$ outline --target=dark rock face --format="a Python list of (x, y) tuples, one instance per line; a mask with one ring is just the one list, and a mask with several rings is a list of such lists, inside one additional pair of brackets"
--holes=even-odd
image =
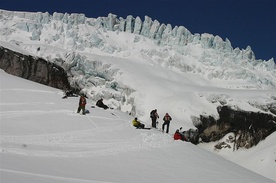
[(41, 58), (32, 57), (32, 56), (19, 53), (0, 46), (0, 68), (6, 72), (10, 74), (30, 80), (36, 82), (56, 88), (66, 90), (70, 89), (70, 85), (67, 78), (67, 75), (63, 68), (55, 64), (49, 62)]
[(276, 131), (276, 116), (268, 113), (254, 112), (238, 110), (235, 110), (228, 106), (224, 106), (222, 107), (218, 107), (219, 119), (217, 120), (210, 116), (200, 116), (201, 123), (198, 124), (197, 127), (198, 128), (201, 140), (205, 142), (216, 141), (222, 138), (228, 133), (233, 132), (235, 135), (235, 148), (237, 149), (241, 147), (249, 148), (253, 146), (258, 144), (261, 140), (265, 139), (267, 136)]

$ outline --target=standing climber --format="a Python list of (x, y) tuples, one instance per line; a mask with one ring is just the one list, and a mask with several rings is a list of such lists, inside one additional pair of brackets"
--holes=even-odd
[(82, 109), (82, 114), (85, 115), (85, 111), (86, 99), (83, 94), (80, 96), (79, 102), (79, 106), (77, 112), (78, 114)]
[(156, 122), (158, 117), (159, 119), (159, 116), (157, 112), (157, 109), (155, 109), (150, 112), (150, 117), (152, 120), (152, 128), (156, 128)]
[(167, 113), (166, 114), (163, 118), (164, 123), (163, 123), (162, 128), (163, 132), (166, 125), (167, 126), (166, 133), (170, 133), (169, 132), (170, 121), (172, 120), (171, 116)]

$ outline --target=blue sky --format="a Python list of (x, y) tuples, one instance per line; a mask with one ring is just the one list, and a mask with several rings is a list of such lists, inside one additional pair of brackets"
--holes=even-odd
[(126, 18), (127, 15), (139, 16), (143, 21), (145, 15), (157, 20), (161, 23), (170, 24), (174, 27), (182, 25), (188, 29), (192, 33), (209, 33), (214, 35), (218, 35), (224, 39), (228, 38), (231, 42), (234, 48), (238, 47), (244, 50), (249, 44), (254, 52), (257, 59), (267, 60), (273, 57), (276, 61), (276, 0), (30, 0), (26, 1), (20, 0), (1, 0), (0, 5), (0, 9), (8, 10), (12, 11), (47, 12), (51, 14), (54, 12), (69, 13), (83, 13), (90, 18), (96, 18), (100, 16), (107, 16), (109, 12), (115, 14), (119, 17)]

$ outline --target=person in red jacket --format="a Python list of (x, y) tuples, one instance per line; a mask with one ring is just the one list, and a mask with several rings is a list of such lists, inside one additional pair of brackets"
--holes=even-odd
[(174, 135), (174, 140), (190, 141), (186, 138), (188, 137), (185, 135), (185, 131), (182, 131), (182, 127), (179, 128), (181, 129), (177, 129)]
[(174, 140), (183, 140), (182, 137), (182, 136), (179, 131), (178, 129), (177, 129), (174, 135)]
[(82, 114), (85, 115), (85, 110), (86, 100), (84, 96), (85, 95), (81, 95), (80, 99), (79, 100), (79, 106), (77, 112), (78, 114), (82, 109)]

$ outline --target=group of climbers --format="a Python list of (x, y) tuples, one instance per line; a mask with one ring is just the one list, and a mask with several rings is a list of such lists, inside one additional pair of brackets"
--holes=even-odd
[[(174, 135), (174, 140), (178, 140), (189, 141), (193, 143), (197, 143), (198, 141), (198, 134), (197, 130), (193, 130), (191, 129), (187, 131), (180, 131), (182, 130), (182, 126), (180, 129), (177, 129)], [(171, 116), (167, 113), (166, 113), (163, 118), (162, 131), (164, 132), (166, 126), (166, 133), (169, 133), (169, 129), (171, 120), (172, 120)], [(157, 112), (157, 109), (155, 109), (150, 112), (150, 117), (152, 121), (152, 125), (151, 123), (152, 128), (157, 128), (158, 123), (157, 118), (158, 120), (159, 116)], [(82, 114), (85, 115), (86, 111), (85, 109), (86, 103), (86, 99), (84, 95), (81, 95), (79, 101), (79, 106), (77, 110), (77, 114), (78, 113), (82, 110)], [(133, 126), (137, 128), (138, 129), (152, 129), (150, 128), (145, 128), (145, 124), (144, 124), (139, 121), (138, 121), (137, 117), (135, 117), (132, 122)], [(109, 107), (103, 103), (103, 99), (101, 98), (96, 102), (96, 106), (97, 106), (104, 109), (108, 109)]]
[[(166, 127), (166, 133), (169, 133), (170, 120), (171, 122), (172, 118), (171, 117), (167, 112), (163, 118), (164, 123), (162, 125), (162, 130), (164, 131), (166, 125), (167, 129)], [(150, 112), (150, 117), (152, 120), (152, 128), (156, 128), (157, 124), (158, 124), (157, 120), (159, 117), (158, 112), (157, 114), (157, 109), (155, 109)]]
[[(77, 114), (78, 113), (82, 110), (82, 114), (85, 115), (86, 111), (85, 109), (86, 103), (86, 99), (84, 95), (82, 94), (80, 97), (79, 102), (79, 106), (77, 110)], [(167, 112), (163, 118), (163, 120), (164, 122), (162, 126), (162, 130), (164, 131), (166, 125), (166, 133), (169, 133), (170, 120), (171, 122), (172, 118), (171, 117)], [(152, 120), (152, 128), (157, 128), (157, 120), (159, 117), (158, 112), (157, 114), (157, 109), (155, 109), (150, 112), (150, 117)], [(141, 129), (139, 128), (145, 129), (145, 125), (142, 123), (138, 121), (137, 116), (132, 122), (134, 127)], [(109, 107), (103, 103), (103, 99), (101, 98), (96, 102), (96, 106), (97, 106), (104, 109), (108, 109)]]
[[(166, 133), (169, 133), (170, 120), (171, 122), (172, 118), (171, 117), (167, 112), (163, 118), (164, 123), (162, 125), (162, 131), (164, 131), (165, 130), (165, 126), (166, 126)], [(157, 124), (158, 124), (157, 120), (159, 117), (158, 112), (157, 114), (157, 109), (155, 109), (150, 112), (150, 117), (152, 120), (152, 128), (157, 128)], [(132, 122), (134, 127), (141, 129), (139, 128), (145, 129), (145, 125), (139, 121), (138, 120), (136, 116)]]
[[(83, 93), (80, 97), (79, 102), (79, 106), (77, 110), (77, 114), (78, 113), (82, 110), (82, 114), (85, 115), (86, 113), (86, 108), (85, 110), (86, 103), (86, 99), (84, 94)], [(106, 110), (106, 109), (110, 108), (108, 106), (103, 103), (103, 99), (102, 98), (100, 99), (96, 102), (96, 106), (97, 106)]]
[[(182, 126), (179, 130), (178, 128), (174, 134), (174, 140), (179, 140), (186, 141), (190, 142), (194, 144), (197, 144), (199, 140), (199, 137), (198, 130), (190, 129), (186, 131), (182, 131)], [(169, 133), (170, 122), (172, 119), (171, 117), (167, 112), (163, 118), (162, 131), (168, 133)], [(150, 112), (150, 117), (152, 120), (152, 128), (157, 128), (157, 124), (158, 124), (157, 120), (159, 117), (158, 112), (157, 114), (157, 109), (155, 109)], [(135, 126), (138, 129), (151, 129), (149, 128), (145, 128), (145, 125), (139, 121), (138, 120), (136, 116), (132, 122), (134, 127)], [(166, 131), (164, 131), (165, 129), (166, 126)]]

